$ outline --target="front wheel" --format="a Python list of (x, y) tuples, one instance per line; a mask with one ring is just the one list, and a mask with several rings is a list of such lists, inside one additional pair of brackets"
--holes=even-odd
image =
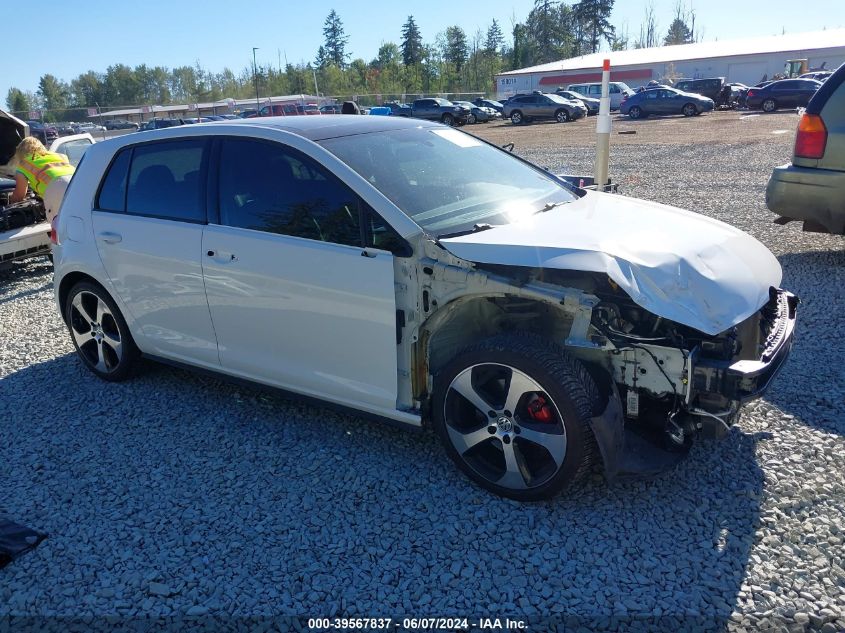
[(773, 112), (777, 109), (777, 105), (774, 99), (769, 98), (763, 101), (761, 105), (763, 111), (768, 113)]
[(80, 358), (89, 370), (102, 379), (116, 382), (126, 379), (130, 374), (140, 354), (130, 334), (129, 329), (116, 304), (106, 291), (99, 285), (89, 282), (81, 282), (72, 287), (67, 297), (64, 308), (65, 319), (75, 348)]
[(698, 114), (698, 109), (693, 103), (689, 103), (684, 105), (682, 109), (682, 114), (687, 117), (694, 116)]
[(642, 113), (641, 109), (637, 106), (632, 106), (629, 110), (628, 116), (632, 119), (639, 119), (642, 117)]
[(453, 116), (447, 113), (442, 116), (441, 122), (445, 124), (450, 126), (454, 126), (455, 121)]
[(467, 119), (467, 123), (470, 124), (475, 124), (477, 121), (477, 119), (475, 115), (474, 114), (470, 114)]
[(570, 121), (570, 116), (568, 112), (564, 109), (559, 109), (555, 114), (555, 118), (558, 123), (564, 123)]
[(598, 390), (584, 366), (567, 355), (564, 350), (549, 340), (530, 334), (505, 334), (487, 340), (463, 350), (439, 372), (435, 380), (433, 423), (448, 455), (463, 472), (482, 487), (496, 494), (520, 500), (538, 500), (552, 497), (588, 472), (596, 457), (596, 445), (589, 424), (593, 412), (600, 409)]
[(523, 121), (523, 116), (521, 112), (520, 111), (516, 111), (511, 114), (510, 118), (512, 123), (518, 125), (522, 123)]

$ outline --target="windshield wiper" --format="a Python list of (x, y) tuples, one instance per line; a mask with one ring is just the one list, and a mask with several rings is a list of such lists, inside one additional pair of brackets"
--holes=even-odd
[(486, 223), (482, 223), (480, 224), (476, 224), (470, 229), (465, 230), (452, 233), (441, 234), (437, 236), (437, 240), (458, 237), (475, 233), (495, 228), (491, 225)]
[(557, 202), (550, 202), (545, 204), (542, 208), (535, 212), (535, 214), (542, 213), (550, 210), (558, 206), (568, 203), (570, 201), (559, 201)]

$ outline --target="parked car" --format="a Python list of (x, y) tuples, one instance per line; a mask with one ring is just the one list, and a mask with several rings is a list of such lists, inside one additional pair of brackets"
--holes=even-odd
[(779, 216), (777, 222), (784, 223), (794, 220), (802, 221), (804, 230), (845, 234), (845, 66), (842, 66), (822, 85), (810, 100), (799, 122), (791, 163), (775, 168), (769, 180), (766, 192), (766, 202), (769, 209)]
[(52, 125), (33, 120), (26, 121), (29, 128), (29, 134), (34, 137), (39, 139), (45, 146), (48, 146), (59, 137), (58, 130)]
[(321, 115), (322, 113), (316, 104), (283, 103), (279, 104), (269, 104), (261, 107), (259, 111), (244, 118), (268, 117), (273, 116), (289, 116), (312, 115)]
[(137, 130), (140, 126), (136, 123), (124, 120), (111, 120), (105, 122), (104, 126), (106, 130), (121, 130), (125, 129), (132, 130)]
[(503, 117), (508, 118), (515, 124), (519, 124), (537, 119), (551, 118), (560, 123), (576, 120), (586, 116), (587, 108), (582, 102), (565, 99), (555, 94), (549, 94), (537, 92), (532, 94), (514, 96), (504, 105)]
[(578, 93), (560, 88), (558, 88), (554, 93), (569, 100), (582, 102), (587, 108), (588, 115), (597, 115), (600, 107), (600, 98), (594, 98)]
[(471, 102), (478, 107), (486, 107), (491, 108), (501, 115), (503, 114), (503, 107), (504, 107), (502, 102), (490, 99), (477, 98)]
[(144, 124), (144, 130), (155, 130), (184, 125), (186, 121), (181, 118), (152, 118)]
[(258, 110), (254, 109), (247, 109), (242, 111), (237, 115), (240, 118), (251, 118), (258, 114)]
[(341, 104), (326, 104), (318, 108), (322, 114), (341, 114), (341, 110), (342, 108)]
[(692, 116), (714, 110), (714, 103), (712, 99), (695, 94), (682, 92), (672, 88), (656, 88), (646, 90), (629, 97), (620, 104), (620, 113), (628, 116), (632, 119), (637, 119), (653, 115), (683, 114), (685, 116)]
[[(10, 204), (9, 199), (16, 186), (14, 168), (9, 162), (13, 156), (18, 142), (30, 133), (27, 124), (0, 109), (0, 267), (6, 266), (11, 262), (50, 253), (50, 236), (51, 226), (46, 220), (46, 213), (43, 201), (32, 192), (21, 202)], [(72, 165), (77, 166), (88, 147), (95, 142), (92, 136), (88, 133), (57, 138), (48, 147), (49, 151), (65, 154)]]
[(674, 82), (674, 88), (679, 91), (688, 93), (697, 94), (709, 98), (715, 102), (718, 103), (726, 82), (724, 77), (718, 77), (714, 78), (690, 79), (689, 78), (681, 79)]
[(391, 101), (384, 103), (384, 106), (389, 108), (392, 116), (411, 117), (412, 115), (412, 109), (410, 105), (398, 103), (400, 102)]
[(91, 122), (82, 122), (74, 124), (74, 129), (76, 133), (92, 133), (105, 131), (107, 129), (105, 127), (95, 123)]
[(498, 113), (494, 110), (490, 108), (478, 106), (468, 101), (453, 101), (457, 105), (462, 106), (470, 109), (470, 113), (467, 119), (467, 123), (471, 124), (478, 123), (488, 122), (492, 119), (499, 117)]
[(750, 88), (746, 95), (746, 106), (751, 109), (761, 109), (765, 112), (773, 112), (780, 108), (789, 108), (804, 107), (822, 85), (819, 81), (809, 79), (786, 79), (773, 82), (761, 88)]
[(413, 101), (412, 105), (411, 116), (415, 118), (424, 119), (432, 121), (438, 121), (447, 125), (456, 126), (461, 126), (467, 123), (472, 109), (463, 106), (459, 106), (446, 99), (440, 98), (424, 98)]
[[(621, 103), (625, 96), (633, 95), (634, 91), (624, 82), (609, 82), (610, 110), (618, 110)], [(591, 98), (600, 99), (601, 95), (601, 82), (592, 83), (570, 84), (566, 89)]]
[(56, 129), (59, 136), (66, 136), (76, 134), (75, 128), (73, 123), (69, 122), (59, 122), (52, 124)]
[[(76, 173), (56, 223), (54, 292), (57, 306), (82, 365), (109, 382), (129, 378), (140, 355), (258, 383), (413, 427), (431, 424), (458, 467), (485, 489), (521, 500), (548, 498), (601, 465), (608, 475), (664, 469), (686, 453), (699, 430), (723, 434), (743, 403), (761, 395), (785, 362), (793, 341), (797, 299), (778, 287), (782, 274), (776, 258), (757, 240), (719, 221), (657, 203), (572, 188), (548, 172), (468, 134), (430, 122), (393, 117), (269, 118), (259, 128), (215, 123), (118, 137), (91, 147)], [(104, 391), (103, 407), (120, 394), (118, 387)]]

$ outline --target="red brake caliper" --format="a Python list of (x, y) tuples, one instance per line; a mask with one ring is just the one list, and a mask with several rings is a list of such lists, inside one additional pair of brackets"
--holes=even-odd
[(553, 422), (554, 416), (551, 408), (542, 395), (537, 394), (532, 401), (528, 403), (527, 407), (529, 415), (533, 420), (542, 423), (549, 423)]

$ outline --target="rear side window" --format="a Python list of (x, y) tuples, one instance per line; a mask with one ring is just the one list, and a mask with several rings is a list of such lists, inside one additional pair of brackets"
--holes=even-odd
[(205, 221), (204, 202), (203, 162), (205, 143), (204, 139), (193, 139), (136, 146), (130, 168), (126, 207), (126, 213), (136, 215), (146, 215), (179, 221), (200, 222)]
[(601, 85), (592, 85), (590, 86), (589, 87), (589, 93), (587, 94), (594, 95), (601, 95)]
[(121, 151), (113, 161), (103, 181), (96, 205), (98, 209), (120, 212), (125, 212), (127, 174), (131, 156), (131, 147)]
[(312, 160), (282, 145), (248, 140), (226, 139), (223, 143), (220, 159), (219, 178), (220, 220), (225, 225), (353, 246), (363, 246), (357, 195)]

